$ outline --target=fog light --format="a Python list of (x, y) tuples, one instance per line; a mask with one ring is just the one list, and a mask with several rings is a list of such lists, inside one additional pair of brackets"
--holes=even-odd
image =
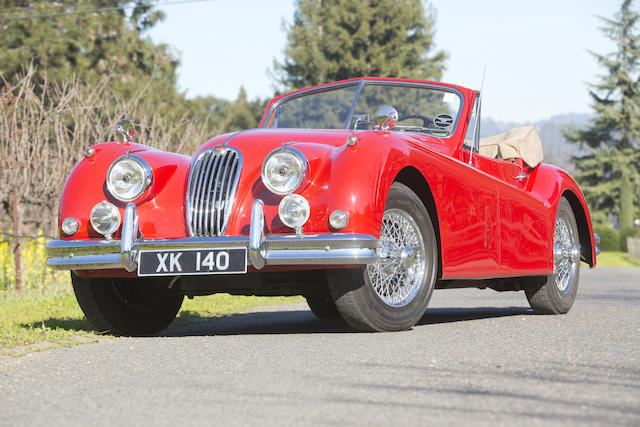
[(280, 203), (278, 211), (281, 221), (287, 226), (297, 230), (305, 224), (309, 217), (310, 213), (310, 208), (309, 204), (305, 198), (297, 194), (292, 194), (283, 198)]
[(90, 220), (91, 224), (95, 231), (103, 235), (109, 240), (112, 236), (112, 235), (119, 227), (121, 219), (120, 212), (116, 206), (106, 201), (102, 201), (94, 206), (92, 210), (91, 209)]
[(79, 228), (79, 224), (78, 220), (72, 217), (67, 217), (62, 221), (61, 228), (64, 234), (68, 236), (72, 236), (72, 235), (76, 234)]
[(330, 214), (329, 221), (330, 225), (335, 229), (339, 230), (344, 228), (348, 225), (349, 219), (348, 213), (342, 210), (335, 210)]

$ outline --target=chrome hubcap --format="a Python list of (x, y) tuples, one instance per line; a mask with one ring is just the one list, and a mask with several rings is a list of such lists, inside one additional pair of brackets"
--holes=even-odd
[(368, 276), (375, 292), (386, 305), (397, 307), (405, 306), (412, 301), (420, 288), (425, 274), (425, 245), (418, 226), (411, 216), (399, 209), (390, 209), (384, 213), (381, 230), (380, 243), (377, 251), (378, 257), (376, 262), (367, 267)]
[(580, 261), (580, 248), (576, 241), (569, 219), (564, 213), (561, 213), (556, 220), (554, 236), (554, 275), (556, 285), (559, 291), (566, 293), (570, 290)]

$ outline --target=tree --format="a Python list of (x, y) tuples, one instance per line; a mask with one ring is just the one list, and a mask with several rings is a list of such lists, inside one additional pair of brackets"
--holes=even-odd
[(569, 128), (565, 133), (567, 140), (580, 144), (589, 150), (589, 154), (575, 160), (579, 172), (576, 178), (585, 188), (585, 194), (598, 221), (603, 222), (610, 213), (617, 213), (620, 227), (631, 227), (638, 212), (638, 195), (640, 187), (640, 149), (640, 39), (637, 26), (640, 15), (632, 9), (632, 0), (624, 0), (614, 19), (600, 18), (604, 21), (603, 33), (616, 44), (616, 51), (608, 55), (603, 55), (591, 52), (599, 63), (606, 71), (598, 83), (590, 85), (590, 94), (596, 115), (591, 125), (583, 129)]
[(225, 132), (232, 132), (257, 127), (269, 100), (257, 98), (251, 101), (247, 100), (247, 95), (244, 87), (241, 87), (235, 101), (231, 101), (212, 96), (198, 97), (193, 101), (200, 107), (211, 113), (213, 126), (218, 130)]
[(156, 90), (170, 94), (175, 85), (178, 60), (166, 45), (156, 45), (150, 39), (143, 37), (144, 33), (163, 18), (162, 12), (153, 10), (150, 0), (98, 2), (90, 0), (61, 0), (54, 2), (38, 0), (8, 0), (0, 3), (0, 60), (2, 77), (8, 81), (15, 80), (31, 63), (38, 71), (37, 78), (61, 81), (75, 75), (92, 84), (96, 84), (104, 74), (113, 73), (115, 78), (112, 83), (112, 90), (127, 95), (134, 93), (142, 82), (152, 80)]
[(288, 29), (288, 39), (283, 63), (274, 63), (276, 81), (286, 90), (295, 89), (327, 82), (363, 76), (411, 78), (438, 80), (442, 74), (446, 54), (442, 51), (430, 54), (434, 47), (433, 38), (434, 15), (429, 6), (425, 7), (422, 0), (298, 0), (293, 23)]

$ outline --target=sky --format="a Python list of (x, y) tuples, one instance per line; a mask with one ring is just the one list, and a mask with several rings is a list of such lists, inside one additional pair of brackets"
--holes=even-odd
[[(483, 115), (500, 121), (529, 122), (545, 119), (558, 114), (591, 112), (587, 83), (596, 83), (599, 75), (604, 73), (588, 50), (602, 54), (612, 52), (616, 47), (599, 29), (603, 24), (596, 16), (612, 18), (619, 8), (622, 1), (612, 0), (430, 0), (432, 10), (436, 17), (435, 50), (445, 50), (449, 56), (442, 81), (480, 90), (485, 60), (487, 64), (483, 92)], [(167, 18), (148, 33), (155, 42), (168, 44), (180, 54), (178, 85), (189, 96), (210, 95), (235, 100), (242, 85), (250, 98), (271, 96), (274, 92), (273, 79), (269, 74), (275, 60), (282, 60), (286, 41), (285, 25), (293, 20), (294, 0), (214, 0), (161, 6)]]

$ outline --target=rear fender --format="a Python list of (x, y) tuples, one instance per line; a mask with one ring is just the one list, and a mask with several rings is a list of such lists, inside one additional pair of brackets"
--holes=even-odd
[[(554, 166), (542, 164), (536, 168), (533, 178), (530, 190), (533, 195), (543, 201), (549, 208), (552, 212), (556, 212), (561, 198), (564, 197), (568, 200), (572, 208), (577, 222), (581, 249), (581, 259), (593, 268), (596, 264), (596, 260), (595, 245), (593, 239), (593, 230), (589, 210), (585, 197), (576, 182), (563, 170)], [(551, 234), (547, 238), (552, 242), (554, 236)], [(550, 227), (551, 233), (554, 231), (554, 227)], [(552, 258), (552, 253), (548, 255)], [(552, 219), (555, 220), (555, 214)]]

